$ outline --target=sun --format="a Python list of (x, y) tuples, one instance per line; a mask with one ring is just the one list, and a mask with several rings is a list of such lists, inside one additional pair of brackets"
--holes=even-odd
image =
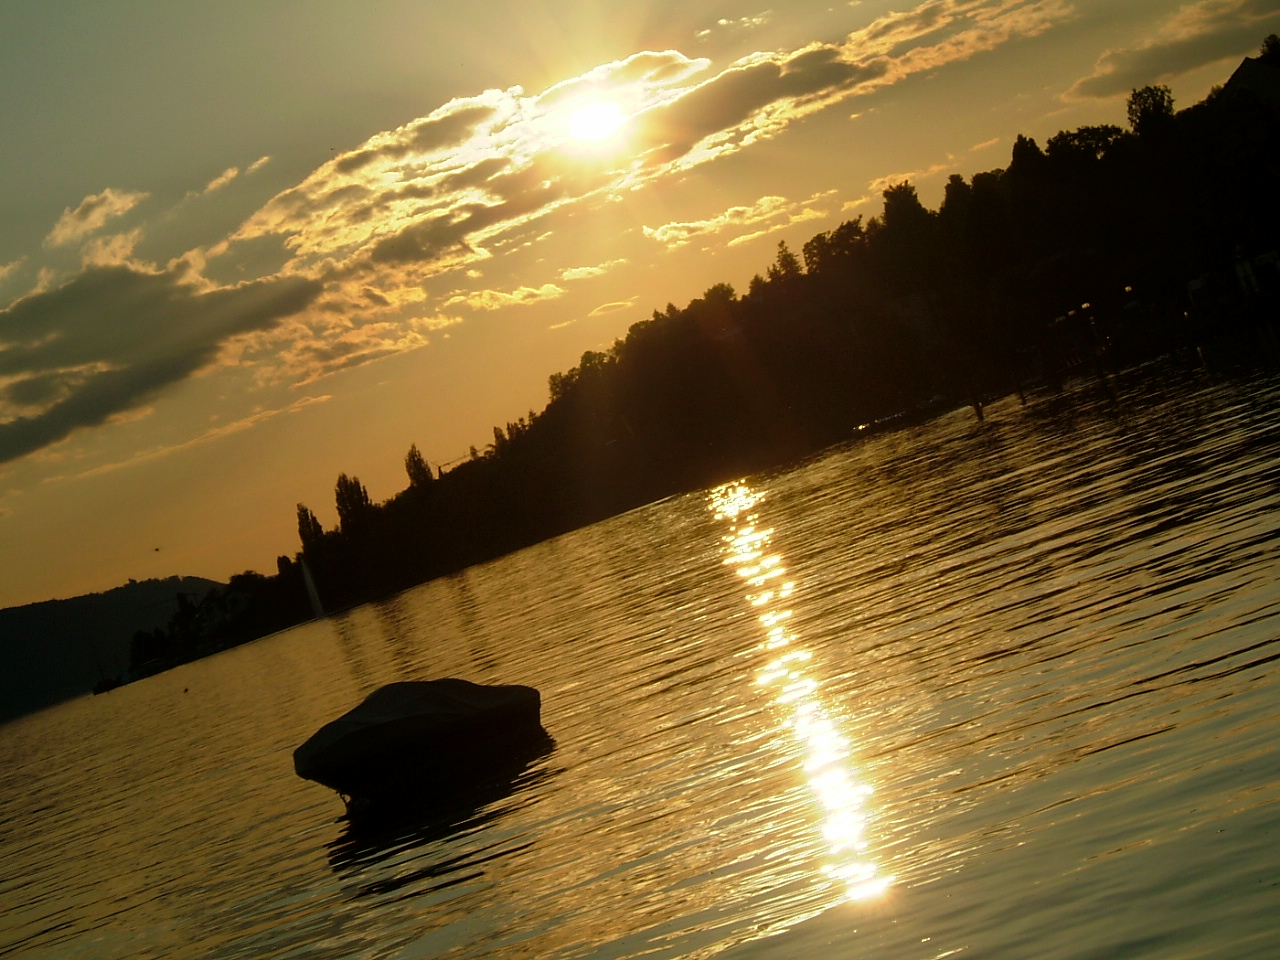
[(575, 110), (569, 117), (569, 132), (573, 138), (585, 141), (601, 141), (611, 136), (621, 128), (627, 119), (619, 106), (613, 102), (601, 100), (589, 103)]

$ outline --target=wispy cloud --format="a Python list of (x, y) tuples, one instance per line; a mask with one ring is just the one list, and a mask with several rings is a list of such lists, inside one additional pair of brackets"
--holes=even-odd
[(753, 240), (770, 232), (798, 223), (827, 216), (829, 211), (824, 205), (835, 199), (835, 191), (825, 191), (802, 201), (792, 202), (781, 196), (764, 196), (750, 206), (734, 206), (711, 218), (694, 221), (668, 223), (655, 228), (643, 227), (644, 235), (672, 249), (680, 247), (698, 238), (721, 233), (727, 230), (740, 230), (773, 221), (773, 225), (766, 230), (756, 230), (729, 241), (729, 246)]
[(233, 166), (228, 168), (208, 183), (202, 192), (206, 195), (215, 192), (231, 182), (240, 175), (240, 171), (238, 167)]
[(1132, 48), (1109, 50), (1100, 58), (1093, 73), (1077, 81), (1065, 95), (1069, 99), (1104, 98), (1125, 95), (1133, 89), (1175, 77), (1219, 60), (1239, 57), (1257, 50), (1263, 36), (1280, 27), (1280, 9), (1273, 0), (1203, 0), (1181, 7), (1171, 15), (1148, 42)]
[(935, 163), (927, 167), (905, 172), (895, 173), (877, 178), (869, 182), (868, 189), (878, 194), (890, 187), (909, 181), (914, 185), (927, 178), (954, 169), (955, 165), (955, 158), (949, 156), (946, 161)]
[(638, 301), (639, 297), (632, 297), (626, 300), (610, 302), (598, 306), (589, 312), (588, 317), (596, 317), (610, 314), (633, 307)]
[(121, 216), (129, 211), (149, 195), (143, 192), (130, 192), (107, 188), (102, 193), (85, 197), (75, 209), (66, 208), (46, 238), (45, 245), (51, 247), (62, 246), (77, 242), (100, 229), (111, 220)]
[(347, 325), (335, 324), (325, 336), (291, 336), (286, 339), (287, 345), (281, 353), (279, 367), (297, 387), (305, 386), (333, 373), (426, 346), (430, 343), (429, 333), (461, 322), (461, 318), (444, 314), (425, 317), (416, 317), (404, 322), (384, 321)]
[(6, 264), (0, 264), (0, 283), (2, 283), (17, 272), (27, 260), (25, 256), (17, 259)]
[(863, 50), (892, 51), (882, 83), (894, 83), (908, 76), (965, 61), (1011, 42), (1037, 36), (1072, 19), (1077, 13), (1071, 0), (1038, 0), (1031, 2), (1007, 0), (939, 0), (924, 4), (905, 14), (889, 14), (867, 29), (851, 36), (845, 45), (846, 51)]
[(84, 245), (81, 251), (82, 262), (87, 266), (105, 266), (127, 263), (142, 235), (142, 227), (137, 227), (130, 231), (91, 238)]
[(757, 29), (767, 24), (772, 16), (772, 11), (765, 11), (760, 14), (733, 19), (723, 18), (717, 20), (713, 27), (706, 28), (695, 33), (698, 39), (705, 39), (720, 31), (741, 31)]
[(627, 258), (618, 258), (598, 265), (592, 266), (569, 268), (562, 271), (559, 278), (564, 281), (572, 281), (597, 277), (607, 273), (614, 268), (628, 263)]
[(558, 298), (564, 296), (566, 290), (554, 284), (548, 283), (538, 288), (523, 286), (511, 291), (485, 290), (453, 297), (444, 304), (445, 308), (458, 305), (465, 305), (476, 310), (492, 311), (512, 306), (525, 305)]

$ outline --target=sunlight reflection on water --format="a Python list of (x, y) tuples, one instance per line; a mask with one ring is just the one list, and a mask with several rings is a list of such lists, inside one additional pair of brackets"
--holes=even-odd
[(758, 651), (769, 659), (756, 673), (757, 685), (775, 689), (775, 702), (786, 717), (817, 807), (830, 862), (823, 866), (825, 875), (844, 885), (844, 897), (850, 901), (868, 900), (885, 894), (893, 878), (882, 874), (868, 855), (866, 802), (874, 789), (856, 774), (850, 748), (823, 702), (820, 682), (805, 671), (813, 654), (799, 646), (787, 626), (793, 612), (787, 604), (794, 603), (795, 583), (787, 578), (782, 555), (769, 553), (773, 530), (759, 527), (760, 517), (755, 508), (766, 498), (766, 492), (753, 490), (742, 481), (713, 488), (708, 499), (716, 520), (728, 522), (730, 532), (722, 538), (728, 554), (723, 563), (733, 567), (750, 587), (745, 600), (759, 611), (758, 620), (767, 633)]

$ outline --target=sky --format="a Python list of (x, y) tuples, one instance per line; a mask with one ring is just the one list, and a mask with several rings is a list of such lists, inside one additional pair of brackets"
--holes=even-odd
[(404, 453), (415, 443), (431, 464), (449, 466), (492, 439), (492, 429), (546, 405), (548, 379), (672, 302), (681, 306), (721, 281), (743, 292), (785, 241), (793, 248), (848, 219), (877, 215), (884, 187), (908, 179), (935, 209), (947, 177), (1004, 167), (1016, 134), (1045, 139), (1085, 124), (1123, 124), (1130, 89), (1164, 82), (1182, 107), (1198, 101), (1280, 26), (1280, 0), (863, 0), (843, 3), (754, 0), (475, 0), (462, 4), (367, 0), (5, 2), (0, 8), (0, 573), (0, 608), (113, 588), (132, 578), (274, 572), (276, 556), (297, 551), (296, 504), (303, 501), (330, 527), (336, 475), (357, 475), (378, 501), (405, 488)]

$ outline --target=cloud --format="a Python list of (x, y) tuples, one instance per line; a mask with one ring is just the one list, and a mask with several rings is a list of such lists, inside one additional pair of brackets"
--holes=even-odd
[(718, 30), (742, 31), (756, 29), (767, 24), (771, 18), (773, 11), (766, 11), (761, 14), (733, 19), (720, 18), (713, 27), (704, 29), (697, 32), (695, 36), (699, 39), (706, 39)]
[(83, 263), (87, 266), (103, 266), (126, 263), (132, 254), (143, 233), (140, 227), (127, 232), (108, 235), (91, 239), (83, 247), (81, 253)]
[(846, 46), (855, 47), (862, 56), (887, 56), (905, 44), (917, 42), (922, 38), (951, 24), (969, 8), (982, 5), (962, 0), (932, 0), (905, 11), (892, 11), (874, 21), (866, 27), (851, 34), (846, 42)]
[(570, 268), (561, 271), (560, 279), (566, 281), (572, 281), (600, 276), (614, 268), (628, 263), (627, 258), (619, 258), (594, 266)]
[(61, 246), (77, 242), (98, 230), (109, 221), (125, 214), (141, 201), (148, 197), (147, 193), (122, 191), (107, 187), (101, 194), (86, 196), (75, 209), (66, 208), (45, 240), (45, 245), (49, 247)]
[(408, 225), (398, 233), (384, 237), (371, 246), (368, 257), (373, 263), (386, 264), (424, 263), (443, 259), (446, 254), (452, 252), (464, 256), (472, 250), (465, 241), (466, 233), (466, 215), (478, 212), (472, 209), (458, 219), (443, 215)]
[(248, 175), (255, 173), (271, 161), (271, 156), (265, 155), (255, 161), (246, 169), (245, 174)]
[(391, 321), (368, 322), (332, 331), (323, 337), (295, 338), (284, 352), (282, 368), (293, 378), (295, 387), (302, 387), (341, 370), (349, 369), (384, 358), (427, 346), (430, 341), (427, 333), (461, 322), (461, 318), (442, 315), (407, 322)]
[(228, 168), (208, 183), (202, 192), (206, 195), (212, 193), (226, 185), (238, 177), (240, 173), (239, 167), (232, 166)]
[(942, 0), (921, 6), (907, 15), (891, 14), (883, 18), (885, 31), (868, 43), (857, 33), (844, 45), (847, 56), (854, 49), (882, 49), (888, 47), (895, 51), (881, 83), (894, 83), (908, 76), (962, 62), (1011, 42), (1037, 36), (1073, 18), (1077, 14), (1074, 5), (1068, 0)]
[(0, 264), (0, 284), (1, 284), (20, 269), (26, 261), (26, 256), (17, 259), (6, 264)]
[(633, 307), (639, 298), (636, 296), (624, 301), (617, 301), (603, 304), (590, 311), (588, 317), (596, 317), (610, 314)]
[(849, 212), (872, 202), (874, 198), (869, 194), (844, 202), (841, 207), (841, 213)]
[(269, 328), (304, 309), (320, 292), (317, 282), (296, 277), (284, 277), (224, 288), (203, 290), (181, 281), (176, 272), (149, 273), (127, 266), (90, 267), (61, 287), (29, 295), (0, 312), (0, 463), (58, 442), (79, 428), (100, 425), (112, 417), (138, 408), (168, 387), (212, 363), (224, 342), (246, 332)]
[(868, 188), (878, 195), (888, 188), (908, 181), (914, 184), (923, 179), (954, 169), (956, 158), (949, 156), (947, 161), (935, 163), (927, 167), (911, 171), (891, 174), (877, 178), (869, 182)]
[(652, 107), (644, 116), (648, 141), (648, 168), (659, 174), (687, 168), (737, 151), (758, 141), (779, 135), (791, 123), (842, 99), (887, 71), (882, 62), (857, 63), (844, 58), (837, 47), (815, 44), (788, 55), (755, 55), (738, 62), (677, 98)]
[(1105, 98), (1127, 94), (1134, 89), (1174, 77), (1223, 59), (1240, 57), (1253, 52), (1267, 33), (1280, 27), (1280, 10), (1273, 0), (1204, 0), (1180, 8), (1165, 21), (1149, 41), (1137, 47), (1107, 51), (1099, 60), (1093, 73), (1077, 81), (1064, 96), (1068, 99)]
[(697, 221), (673, 222), (654, 228), (646, 226), (642, 228), (645, 236), (665, 245), (669, 249), (678, 248), (700, 237), (717, 234), (726, 230), (753, 226), (771, 221), (776, 222), (766, 230), (755, 231), (730, 241), (728, 245), (736, 245), (797, 223), (820, 218), (828, 214), (827, 209), (818, 209), (817, 205), (834, 199), (835, 190), (815, 194), (806, 200), (793, 202), (779, 196), (762, 197), (750, 206), (733, 206), (714, 217)]
[(771, 224), (762, 229), (733, 238), (727, 243), (728, 247), (740, 246), (806, 221), (820, 219), (828, 215), (828, 211), (823, 210), (803, 209), (785, 221)]
[(475, 310), (492, 311), (510, 306), (525, 305), (547, 300), (556, 299), (565, 295), (564, 289), (551, 282), (537, 288), (522, 286), (511, 292), (488, 290), (453, 297), (443, 305), (447, 307), (463, 304)]
[[(272, 329), (238, 338), (225, 347), (220, 358), (220, 363), (253, 368), (261, 384), (287, 384), (293, 388), (303, 387), (341, 371), (430, 345), (434, 332), (463, 322), (460, 316), (443, 313), (402, 316), (397, 309), (360, 312), (337, 308), (327, 294), (305, 312)], [(378, 319), (389, 314), (391, 319)]]

